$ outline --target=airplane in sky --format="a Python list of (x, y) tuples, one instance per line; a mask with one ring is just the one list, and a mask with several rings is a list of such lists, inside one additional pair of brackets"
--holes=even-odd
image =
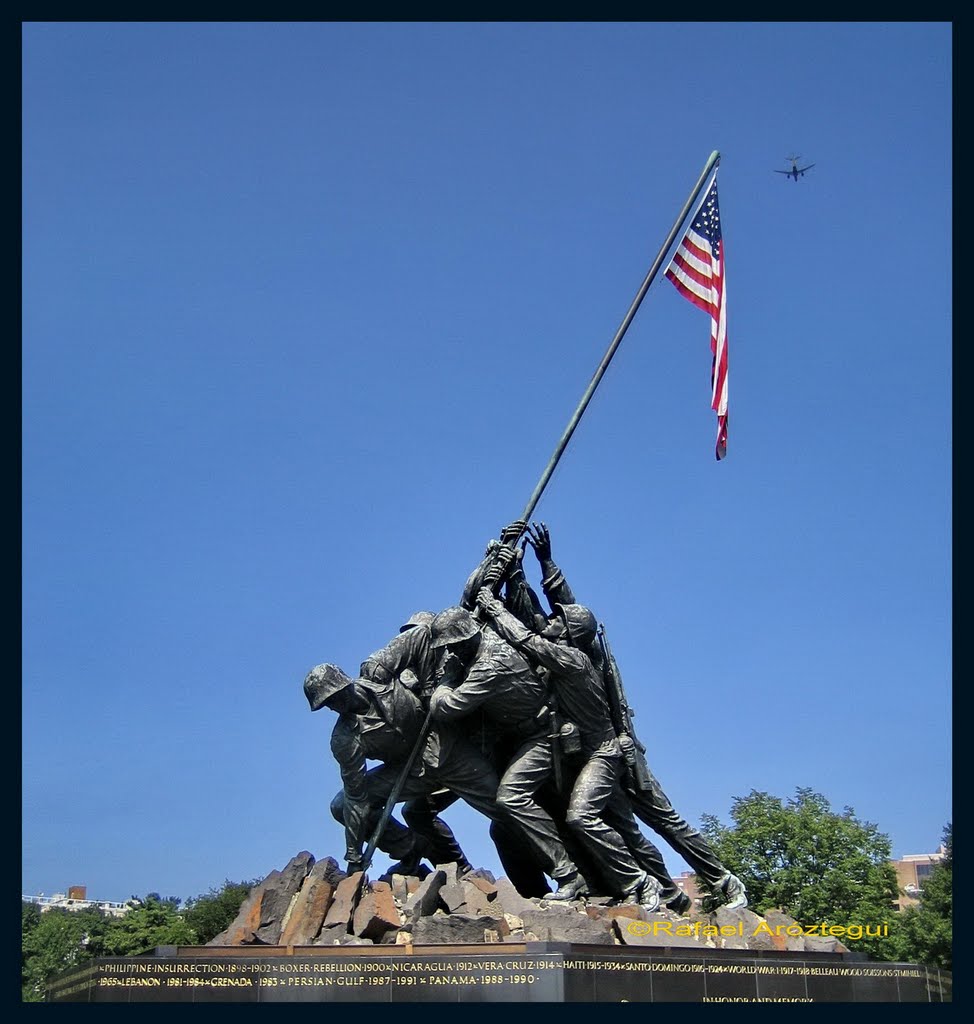
[(790, 156), (785, 158), (793, 164), (791, 170), (787, 171), (776, 170), (775, 173), (780, 173), (792, 178), (797, 182), (800, 176), (804, 176), (804, 172), (816, 165), (813, 163), (800, 168), (798, 165), (799, 156)]

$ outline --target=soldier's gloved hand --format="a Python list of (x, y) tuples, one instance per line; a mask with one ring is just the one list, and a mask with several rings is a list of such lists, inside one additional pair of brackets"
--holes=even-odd
[(444, 685), (438, 685), (431, 694), (429, 708), (435, 714), (439, 705), (450, 696), (452, 692), (451, 687)]
[(517, 554), (517, 548), (512, 544), (503, 544), (497, 552), (497, 561), (505, 572), (510, 565), (516, 560)]
[(526, 520), (516, 520), (504, 528), (501, 533), (500, 538), (501, 544), (513, 544), (521, 535), (527, 526)]
[(619, 743), (626, 764), (630, 766), (634, 765), (636, 761), (636, 750), (634, 741), (628, 734), (623, 733), (618, 736)]
[(451, 652), (447, 654), (443, 661), (436, 680), (436, 687), (455, 687), (460, 680), (463, 674), (463, 666), (459, 658)]
[(550, 535), (546, 524), (542, 523), (533, 523), (530, 528), (526, 536), (526, 540), (531, 544), (539, 561), (545, 560), (551, 558), (551, 546)]
[(500, 581), (503, 570), (501, 565), (496, 561), (486, 570), (482, 581), (484, 586), (491, 588), (495, 586)]
[(510, 566), (516, 558), (516, 549), (508, 543), (499, 547), (495, 554), (495, 560), (485, 573), (483, 583), (489, 587), (493, 587), (505, 577)]
[(484, 587), (477, 593), (477, 605), (487, 614), (493, 616), (500, 614), (503, 610), (503, 604), (496, 598), (488, 587)]

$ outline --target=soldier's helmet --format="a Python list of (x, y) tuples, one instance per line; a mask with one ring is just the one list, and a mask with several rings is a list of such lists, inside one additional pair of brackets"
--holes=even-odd
[(589, 648), (596, 638), (597, 632), (597, 620), (593, 614), (587, 607), (577, 604), (555, 604), (554, 608), (565, 624), (569, 639), (573, 646), (583, 649)]
[(470, 611), (458, 606), (454, 606), (441, 611), (433, 618), (431, 626), (432, 634), (432, 647), (436, 648), (459, 643), (476, 635), (480, 630), (481, 626)]
[(322, 664), (314, 667), (305, 678), (304, 685), (304, 691), (312, 711), (320, 709), (334, 695), (356, 682), (350, 678), (337, 666), (329, 664)]
[(401, 633), (417, 625), (425, 625), (430, 626), (434, 619), (434, 614), (428, 611), (420, 611), (413, 613), (400, 628), (399, 631)]

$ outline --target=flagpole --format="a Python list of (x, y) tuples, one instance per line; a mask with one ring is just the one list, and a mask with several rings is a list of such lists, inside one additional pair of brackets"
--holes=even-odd
[[(719, 151), (713, 151), (637, 293), (632, 303), (567, 426), (543, 474), (523, 511), (521, 518), (525, 522), (529, 520), (573, 433), (610, 363), (676, 236), (708, 177), (720, 161)], [(419, 752), (420, 746), (425, 739), (431, 720), (431, 712), (427, 711), (426, 719), (411, 753), (386, 801), (364, 855), (362, 873), (353, 899), (355, 903), (365, 881), (365, 874), (370, 866), (381, 834), (388, 822), (407, 775)]]
[(713, 151), (637, 293), (631, 305), (563, 433), (547, 466), (532, 494), (521, 516), (524, 521), (529, 520), (574, 432), (647, 292), (689, 212), (692, 208), (709, 175), (720, 162), (720, 152)]

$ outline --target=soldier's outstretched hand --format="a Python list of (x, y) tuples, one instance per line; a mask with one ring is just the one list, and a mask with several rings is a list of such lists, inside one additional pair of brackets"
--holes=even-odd
[(516, 520), (507, 526), (502, 530), (500, 538), (501, 544), (513, 544), (521, 535), (527, 527), (527, 520)]
[(549, 531), (545, 523), (541, 523), (533, 523), (529, 529), (526, 538), (533, 548), (539, 561), (551, 558), (551, 544)]
[(516, 549), (508, 543), (494, 549), (494, 560), (484, 574), (483, 583), (490, 587), (494, 587), (504, 579), (516, 555)]
[(491, 588), (499, 583), (502, 575), (503, 569), (502, 565), (498, 561), (494, 561), (489, 567), (484, 574), (482, 582), (486, 587)]
[(487, 615), (495, 616), (503, 610), (503, 605), (493, 594), (489, 587), (482, 587), (478, 593), (476, 598), (477, 604)]

